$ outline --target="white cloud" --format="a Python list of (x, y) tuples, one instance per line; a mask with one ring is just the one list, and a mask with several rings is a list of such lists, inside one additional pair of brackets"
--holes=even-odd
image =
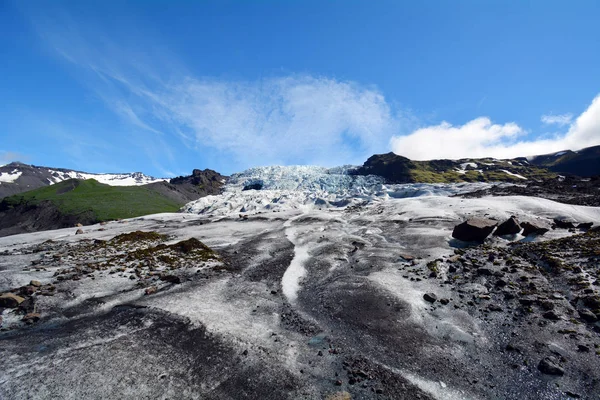
[(600, 144), (600, 96), (597, 96), (590, 105), (569, 127), (566, 133), (549, 138), (528, 140), (522, 138), (527, 132), (515, 123), (493, 124), (489, 118), (481, 117), (473, 120), (461, 126), (454, 126), (446, 122), (440, 124), (419, 129), (406, 136), (394, 136), (391, 140), (391, 147), (394, 152), (412, 159), (419, 160), (447, 158), (453, 159), (483, 157), (508, 158), (543, 154), (555, 152), (567, 149), (576, 150), (587, 147)]
[(557, 115), (553, 114), (543, 115), (541, 118), (541, 122), (548, 125), (552, 125), (552, 124), (560, 126), (564, 126), (569, 124), (572, 122), (573, 116), (570, 112), (566, 114)]
[(238, 82), (194, 79), (190, 78), (176, 84), (162, 87), (160, 92), (155, 91), (143, 95), (157, 117), (164, 123), (189, 137), (194, 137), (197, 143), (225, 152), (243, 163), (251, 165), (277, 163), (314, 163), (330, 165), (363, 159), (374, 152), (386, 150), (388, 139), (396, 127), (395, 118), (381, 93), (374, 89), (362, 87), (355, 83), (304, 75), (273, 78), (252, 82)]
[(11, 162), (18, 161), (22, 162), (26, 162), (29, 160), (29, 156), (25, 155), (21, 153), (9, 151), (0, 151), (0, 166), (2, 166)]

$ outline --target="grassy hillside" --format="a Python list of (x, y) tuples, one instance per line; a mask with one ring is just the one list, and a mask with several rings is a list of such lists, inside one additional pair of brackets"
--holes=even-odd
[(92, 212), (98, 222), (123, 218), (128, 218), (163, 212), (176, 212), (182, 204), (174, 201), (159, 193), (142, 186), (131, 186), (119, 187), (102, 184), (93, 179), (85, 180), (72, 179), (60, 183), (5, 198), (0, 205), (2, 209), (7, 210), (13, 207), (25, 204), (32, 206), (48, 201), (55, 205), (63, 215), (75, 215)]

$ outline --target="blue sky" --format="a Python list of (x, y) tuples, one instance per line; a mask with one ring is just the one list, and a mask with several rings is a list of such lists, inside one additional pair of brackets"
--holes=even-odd
[(211, 168), (227, 174), (253, 166), (273, 164), (307, 164), (333, 165), (362, 163), (370, 154), (391, 151), (417, 159), (531, 155), (600, 144), (600, 34), (596, 25), (600, 17), (600, 3), (596, 1), (324, 1), (140, 1), (94, 1), (0, 2), (0, 127), (0, 164), (16, 159), (35, 164), (99, 172), (141, 171), (156, 176), (188, 174), (194, 168)]

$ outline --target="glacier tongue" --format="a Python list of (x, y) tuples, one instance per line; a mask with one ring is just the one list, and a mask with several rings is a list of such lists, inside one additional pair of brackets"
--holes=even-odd
[[(224, 188), (224, 192), (219, 195), (208, 196), (187, 204), (182, 208), (183, 212), (221, 216), (243, 213), (272, 212), (300, 209), (307, 211), (312, 208), (341, 208), (359, 204), (366, 204), (391, 198), (402, 198), (426, 196), (446, 196), (480, 189), (490, 185), (485, 183), (439, 184), (399, 184), (387, 185), (381, 177), (351, 175), (352, 170), (356, 167), (348, 166), (332, 168), (313, 166), (271, 166), (252, 168), (240, 173), (232, 175)], [(250, 187), (261, 188), (247, 190)]]

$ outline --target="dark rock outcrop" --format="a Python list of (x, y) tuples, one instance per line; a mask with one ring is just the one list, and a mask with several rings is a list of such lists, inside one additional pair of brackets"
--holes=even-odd
[(525, 221), (520, 224), (523, 229), (522, 235), (527, 236), (534, 234), (541, 235), (542, 235), (549, 231), (551, 229), (550, 228), (538, 222)]
[(353, 172), (357, 175), (377, 175), (383, 177), (388, 183), (408, 183), (412, 182), (410, 171), (415, 168), (414, 163), (409, 159), (405, 157), (397, 155), (392, 152), (386, 154), (374, 155), (368, 158), (364, 165)]
[(562, 229), (570, 229), (575, 228), (575, 222), (569, 219), (560, 217), (558, 217), (553, 220), (556, 227)]
[(507, 220), (498, 226), (498, 227), (494, 233), (494, 235), (498, 236), (516, 234), (520, 232), (522, 228), (518, 221), (517, 221), (516, 217), (512, 216)]
[(564, 375), (564, 369), (560, 367), (556, 361), (551, 357), (546, 357), (540, 361), (538, 365), (538, 369), (543, 373), (549, 375), (555, 375), (560, 376)]
[(452, 236), (453, 237), (459, 240), (467, 242), (483, 242), (492, 232), (498, 223), (497, 221), (484, 218), (472, 218), (456, 226), (453, 231)]

